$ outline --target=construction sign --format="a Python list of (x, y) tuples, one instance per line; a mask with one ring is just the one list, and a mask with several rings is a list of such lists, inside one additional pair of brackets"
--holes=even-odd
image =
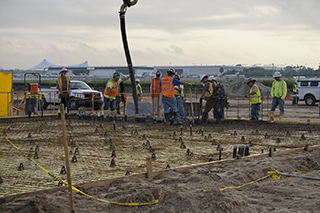
[(0, 72), (0, 116), (9, 116), (10, 114), (10, 105), (12, 97), (11, 98), (12, 82), (12, 73), (7, 74), (2, 72)]

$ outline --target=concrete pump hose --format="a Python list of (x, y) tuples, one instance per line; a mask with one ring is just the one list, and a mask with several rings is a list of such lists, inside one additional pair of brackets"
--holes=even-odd
[(133, 0), (132, 2), (129, 0), (128, 0), (124, 1), (124, 2), (120, 8), (120, 13), (125, 12), (126, 8), (131, 6), (135, 6), (133, 5), (137, 4), (138, 0)]

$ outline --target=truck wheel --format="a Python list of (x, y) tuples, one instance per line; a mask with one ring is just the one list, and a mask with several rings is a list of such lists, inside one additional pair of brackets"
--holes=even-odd
[(71, 100), (69, 104), (70, 109), (73, 110), (77, 110), (78, 109), (78, 105), (76, 101), (72, 100)]
[(311, 106), (315, 105), (315, 97), (312, 95), (308, 95), (305, 97), (305, 101), (306, 105)]

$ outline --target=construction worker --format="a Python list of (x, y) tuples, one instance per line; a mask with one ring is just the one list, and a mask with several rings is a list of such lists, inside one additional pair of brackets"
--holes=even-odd
[[(113, 75), (113, 78), (112, 78), (107, 82), (104, 93), (104, 115), (106, 119), (108, 112), (108, 111), (110, 107), (112, 117), (113, 116), (116, 116), (117, 112), (116, 111), (116, 99), (119, 93), (119, 84), (118, 82), (120, 77), (120, 73), (119, 72), (115, 72)], [(127, 80), (130, 76), (130, 75), (127, 77), (122, 79), (122, 81), (123, 81)]]
[(273, 75), (273, 76), (275, 79), (273, 82), (271, 90), (271, 96), (273, 97), (271, 109), (269, 112), (269, 119), (270, 121), (274, 121), (275, 111), (276, 107), (279, 105), (280, 114), (279, 119), (281, 121), (283, 120), (284, 110), (284, 100), (287, 94), (287, 85), (285, 81), (281, 79), (282, 74), (278, 71), (276, 71)]
[(135, 80), (136, 85), (136, 89), (139, 100), (139, 102), (143, 102), (142, 89), (141, 85), (140, 84), (140, 80), (138, 79)]
[(202, 75), (200, 78), (200, 79), (204, 86), (200, 99), (200, 102), (201, 104), (203, 99), (207, 100), (204, 111), (202, 114), (202, 118), (200, 124), (205, 124), (207, 123), (208, 115), (209, 111), (213, 108), (214, 109), (214, 113), (216, 116), (216, 123), (220, 123), (221, 121), (221, 115), (219, 111), (219, 103), (220, 99), (218, 94), (217, 93), (218, 88), (217, 85), (215, 87), (213, 82), (208, 81), (208, 75)]
[[(180, 115), (183, 119), (185, 117), (185, 113), (184, 109), (183, 100), (184, 95), (183, 92), (184, 86), (180, 84), (180, 85), (175, 86), (175, 96), (177, 104), (178, 109), (179, 109)], [(179, 75), (175, 75), (175, 78), (180, 81), (180, 77)]]
[[(58, 77), (56, 83), (56, 87), (58, 91), (61, 102), (59, 103), (63, 103), (65, 107), (65, 113), (67, 116), (68, 110), (69, 101), (70, 89), (70, 77), (67, 77), (66, 75), (68, 71), (66, 68), (63, 68), (60, 72), (61, 76)], [(60, 111), (60, 106), (58, 109), (58, 113), (59, 117), (61, 116)]]
[(162, 100), (164, 112), (165, 122), (165, 124), (169, 124), (170, 114), (169, 116), (170, 108), (173, 112), (174, 116), (174, 123), (172, 124), (178, 125), (176, 124), (181, 124), (178, 117), (178, 110), (174, 92), (175, 91), (174, 87), (180, 85), (180, 84), (184, 85), (188, 85), (191, 86), (191, 84), (186, 82), (183, 82), (178, 80), (173, 76), (176, 74), (175, 70), (171, 68), (167, 72), (167, 76), (162, 78), (161, 82), (160, 83), (161, 92), (163, 96)]
[(122, 102), (125, 108), (126, 98), (124, 83), (123, 82), (130, 78), (130, 75), (122, 79), (119, 79), (118, 83), (119, 87), (119, 94), (116, 98), (116, 102), (117, 114), (120, 114), (120, 107)]
[[(208, 79), (208, 81), (212, 82), (214, 87), (218, 87), (219, 93), (220, 94), (219, 97), (220, 98), (219, 105), (220, 117), (221, 115), (220, 119), (224, 119), (224, 106), (226, 101), (227, 103), (227, 94), (225, 92), (224, 88), (222, 84), (217, 82), (216, 78), (213, 76), (209, 76)], [(217, 117), (215, 113), (215, 111), (213, 111), (213, 115), (216, 120)]]
[(261, 102), (261, 93), (259, 87), (255, 84), (256, 80), (249, 78), (247, 82), (247, 83), (250, 87), (250, 89), (249, 94), (246, 94), (245, 97), (250, 97), (251, 113), (251, 120), (259, 120), (259, 114)]
[(297, 82), (295, 81), (293, 85), (293, 91), (294, 97), (293, 95), (292, 105), (297, 104), (298, 104), (297, 91)]
[(150, 91), (151, 95), (152, 103), (152, 108), (153, 116), (154, 116), (159, 113), (159, 109), (161, 109), (160, 98), (160, 86), (161, 76), (161, 72), (158, 70), (156, 73), (156, 77), (151, 79)]

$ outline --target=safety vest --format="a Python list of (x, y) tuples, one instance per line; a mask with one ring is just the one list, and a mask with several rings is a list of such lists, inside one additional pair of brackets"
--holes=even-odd
[(118, 83), (113, 80), (115, 79), (111, 78), (106, 85), (105, 92), (104, 90), (104, 95), (109, 97), (107, 90), (108, 86), (109, 81), (110, 82), (114, 85), (113, 86), (112, 88), (108, 88), (111, 90), (111, 96), (116, 97), (117, 97), (119, 93), (118, 88)]
[(160, 96), (159, 92), (160, 94), (160, 83), (161, 79), (152, 78), (151, 87), (151, 91), (154, 96), (154, 97), (158, 97)]
[(64, 76), (60, 76), (57, 78), (58, 88), (57, 88), (59, 91), (58, 90), (59, 94), (60, 94), (63, 89), (62, 86), (62, 77), (65, 77), (67, 82), (67, 89), (65, 90), (69, 91), (70, 89), (70, 77)]
[(297, 85), (295, 83), (293, 86), (293, 92), (297, 92)]
[(284, 80), (278, 81), (275, 80), (272, 85), (271, 92), (271, 96), (272, 96), (282, 99), (283, 101), (286, 96), (287, 94), (287, 85), (285, 81)]
[(214, 82), (212, 82), (208, 81), (209, 86), (208, 89), (206, 96), (209, 97), (213, 95), (213, 89), (217, 84)]
[(250, 105), (255, 104), (261, 103), (261, 93), (259, 87), (255, 84), (251, 87), (250, 92), (251, 94), (252, 92), (253, 87), (257, 87), (257, 91), (256, 94), (252, 95), (250, 95)]
[[(183, 90), (180, 91), (176, 90), (175, 91), (175, 96), (178, 97), (184, 97)], [(180, 89), (180, 85), (176, 86), (175, 87), (175, 88)]]
[(161, 91), (163, 95), (164, 96), (169, 98), (173, 98), (174, 96), (174, 88), (173, 81), (174, 77), (168, 76), (164, 77), (163, 76), (161, 83)]
[(136, 87), (137, 94), (142, 94), (142, 89), (140, 84), (137, 84)]

